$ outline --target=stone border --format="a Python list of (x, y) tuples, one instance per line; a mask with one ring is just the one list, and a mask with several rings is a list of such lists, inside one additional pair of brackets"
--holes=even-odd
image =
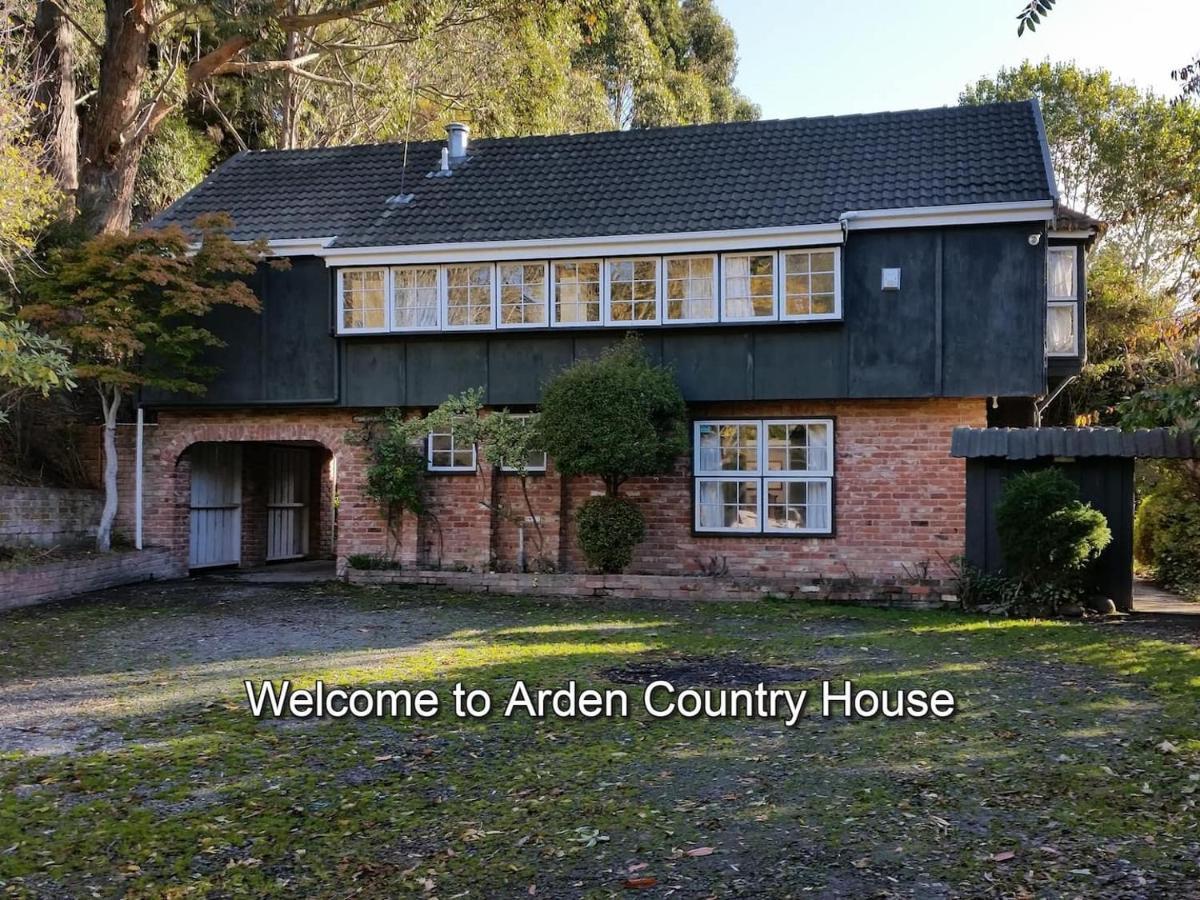
[(169, 549), (149, 548), (141, 551), (112, 552), (107, 555), (57, 561), (36, 566), (0, 569), (0, 610), (12, 609), (117, 586), (151, 580), (183, 577), (187, 573)]
[(928, 580), (892, 581), (861, 579), (768, 579), (689, 576), (549, 574), (453, 571), (449, 570), (363, 570), (350, 568), (345, 571), (344, 581), (356, 585), (434, 586), (469, 592), (540, 596), (591, 598), (612, 597), (635, 599), (717, 601), (754, 601), (774, 598), (909, 609), (935, 609), (960, 608), (953, 581)]

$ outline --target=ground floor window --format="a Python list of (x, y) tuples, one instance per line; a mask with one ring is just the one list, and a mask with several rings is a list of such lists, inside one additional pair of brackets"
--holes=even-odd
[(699, 420), (694, 425), (695, 530), (719, 533), (832, 534), (834, 461), (833, 442), (834, 423), (829, 419)]
[(472, 472), (476, 470), (476, 448), (474, 443), (464, 441), (452, 432), (431, 432), (428, 439), (427, 452), (428, 471), (461, 471)]

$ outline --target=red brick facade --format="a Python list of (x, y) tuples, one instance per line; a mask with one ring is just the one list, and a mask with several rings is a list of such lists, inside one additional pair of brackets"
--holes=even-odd
[[(663, 575), (693, 575), (712, 559), (723, 560), (730, 575), (910, 579), (923, 575), (946, 576), (946, 561), (964, 550), (965, 464), (948, 456), (952, 427), (986, 423), (984, 399), (934, 399), (895, 401), (786, 402), (707, 406), (691, 410), (698, 417), (835, 417), (835, 535), (829, 537), (701, 536), (692, 534), (693, 488), (689, 460), (680, 460), (673, 474), (627, 482), (621, 493), (640, 504), (647, 521), (648, 538), (638, 549), (630, 572)], [(146, 543), (168, 547), (186, 561), (190, 480), (187, 448), (198, 441), (247, 441), (245, 472), (267, 443), (298, 442), (319, 445), (319, 483), (313, 486), (312, 554), (336, 555), (342, 567), (350, 554), (394, 554), (405, 566), (517, 569), (522, 542), (527, 567), (576, 572), (584, 568), (572, 525), (576, 508), (602, 486), (591, 479), (564, 480), (552, 470), (527, 478), (528, 505), (517, 475), (481, 471), (475, 474), (428, 474), (430, 514), (418, 520), (410, 515), (388, 527), (376, 504), (363, 492), (369, 453), (352, 440), (358, 411), (329, 409), (161, 412), (157, 424), (146, 428), (144, 530)], [(122, 460), (119, 529), (133, 533), (133, 428), (121, 427)], [(243, 565), (262, 561), (261, 528), (254, 525), (256, 512), (244, 509)], [(243, 484), (243, 500), (259, 510), (262, 488), (251, 476)]]

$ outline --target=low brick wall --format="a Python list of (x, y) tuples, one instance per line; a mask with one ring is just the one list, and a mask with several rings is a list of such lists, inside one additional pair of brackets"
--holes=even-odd
[(35, 604), (111, 587), (150, 580), (182, 577), (186, 572), (168, 549), (150, 548), (140, 551), (116, 552), (102, 556), (56, 561), (33, 567), (0, 569), (0, 610)]
[(86, 541), (94, 537), (103, 506), (103, 495), (96, 490), (34, 487), (0, 486), (0, 545), (30, 545), (44, 547), (67, 545)]
[(910, 581), (834, 578), (804, 580), (790, 579), (633, 575), (537, 574), (427, 570), (362, 570), (350, 568), (343, 575), (349, 584), (366, 585), (433, 586), (468, 592), (591, 598), (611, 597), (660, 600), (749, 601), (777, 598), (869, 606), (914, 609), (956, 608), (960, 606), (953, 581), (931, 579)]

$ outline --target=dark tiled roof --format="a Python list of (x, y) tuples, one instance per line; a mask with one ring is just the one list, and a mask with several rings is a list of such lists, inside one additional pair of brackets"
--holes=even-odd
[(1081, 428), (1048, 427), (1042, 428), (978, 428), (960, 427), (953, 430), (950, 456), (961, 458), (1000, 458), (1022, 460), (1059, 456), (1076, 457), (1110, 457), (1156, 459), (1190, 459), (1200, 457), (1200, 447), (1188, 434), (1161, 428), (1126, 431), (1109, 427)]
[[(189, 224), (202, 212), (226, 211), (234, 218), (237, 238), (337, 238), (337, 246), (373, 246), (684, 232), (832, 223), (845, 211), (1051, 199), (1037, 111), (1032, 101), (899, 112), (538, 137), (486, 139), (470, 143), (470, 157), (448, 177), (427, 177), (438, 168), (442, 141), (410, 144), (406, 168), (402, 144), (384, 144), (295, 151), (247, 152), (232, 158), (153, 222)], [(414, 196), (405, 206), (387, 202), (403, 192)]]

